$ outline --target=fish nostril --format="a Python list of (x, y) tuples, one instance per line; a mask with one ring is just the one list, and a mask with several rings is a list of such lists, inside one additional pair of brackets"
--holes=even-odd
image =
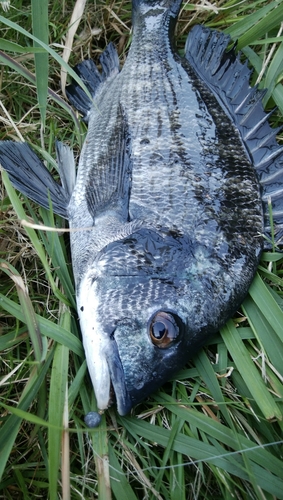
[(134, 383), (136, 389), (139, 390), (143, 388), (145, 384), (144, 381), (144, 380), (142, 377), (138, 379), (135, 383), (135, 385)]
[(150, 140), (147, 138), (143, 138), (140, 142), (141, 146), (142, 145), (150, 144)]

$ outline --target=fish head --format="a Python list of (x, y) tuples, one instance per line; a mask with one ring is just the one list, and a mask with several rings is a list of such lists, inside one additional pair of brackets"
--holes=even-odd
[[(124, 318), (118, 323), (113, 334), (121, 362), (126, 390), (131, 406), (134, 406), (154, 392), (172, 377), (176, 372), (180, 370), (188, 359), (187, 338), (187, 331), (185, 319), (180, 310), (168, 307), (169, 300), (160, 300), (153, 304), (141, 303), (138, 309), (138, 317)], [(142, 288), (145, 293), (149, 292), (153, 287), (156, 292), (158, 288), (168, 292), (168, 287), (163, 283), (147, 281), (132, 288), (133, 296)], [(116, 398), (119, 412), (119, 396), (116, 392)]]
[[(175, 234), (149, 229), (140, 229), (128, 237), (110, 244), (102, 250), (80, 284), (77, 300), (86, 358), (99, 409), (103, 410), (110, 406), (114, 389), (118, 411), (122, 415), (128, 413), (133, 406), (153, 392), (172, 377), (193, 355), (205, 341), (207, 332), (211, 333), (211, 326), (206, 321), (207, 316), (215, 317), (215, 311), (211, 314), (206, 298), (210, 292), (202, 289), (202, 282), (194, 278), (195, 252), (191, 241)], [(202, 260), (206, 262), (207, 272), (212, 273), (204, 255)]]
[(81, 292), (78, 299), (80, 322), (88, 367), (99, 409), (103, 410), (110, 406), (115, 395), (118, 411), (122, 415), (127, 414), (133, 406), (156, 390), (180, 369), (188, 359), (186, 313), (174, 301), (175, 287), (156, 278), (131, 276), (106, 276), (98, 278), (88, 275), (81, 285)]

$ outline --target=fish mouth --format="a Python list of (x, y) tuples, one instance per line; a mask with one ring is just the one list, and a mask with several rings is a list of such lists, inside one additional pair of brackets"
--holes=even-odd
[(83, 341), (87, 364), (89, 373), (95, 394), (97, 403), (98, 411), (104, 411), (113, 403), (113, 391), (116, 399), (118, 412), (121, 416), (126, 415), (131, 410), (133, 403), (126, 387), (125, 376), (114, 335), (110, 335), (103, 332), (94, 337), (86, 334)]
[(111, 382), (109, 394), (110, 402), (111, 400), (111, 385), (113, 389), (115, 394), (118, 413), (123, 416), (130, 412), (133, 405), (129, 394), (126, 387), (124, 372), (123, 368), (118, 351), (118, 348), (115, 340), (113, 336), (110, 341), (110, 352), (106, 359), (109, 370), (110, 378)]

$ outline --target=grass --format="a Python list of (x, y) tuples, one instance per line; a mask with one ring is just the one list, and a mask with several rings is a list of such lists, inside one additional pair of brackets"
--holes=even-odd
[[(65, 499), (173, 499), (283, 499), (282, 441), (283, 393), (283, 256), (275, 249), (264, 253), (258, 272), (240, 311), (176, 377), (146, 401), (136, 407), (128, 417), (119, 417), (113, 407), (105, 413), (99, 428), (86, 431), (83, 416), (96, 406), (86, 367), (76, 316), (69, 244), (64, 221), (50, 212), (40, 208), (14, 191), (7, 177), (3, 174), (0, 229), (1, 275), (0, 294), (0, 499), (60, 498)], [(42, 0), (39, 14), (37, 1), (13, 0), (9, 11), (0, 12), (1, 108), (1, 139), (25, 139), (41, 152), (54, 175), (55, 137), (70, 144), (78, 156), (86, 130), (63, 98), (60, 88), (61, 68), (71, 70), (61, 56), (75, 1), (48, 3)], [(222, 1), (214, 3), (195, 1), (183, 7), (177, 30), (177, 45), (182, 52), (187, 33), (194, 24), (201, 23), (230, 33), (254, 69), (252, 82), (268, 88), (264, 103), (267, 111), (277, 105), (278, 111), (271, 117), (274, 127), (283, 122), (282, 62), (283, 38), (281, 23), (283, 16), (283, 1)], [(110, 39), (117, 45), (122, 65), (130, 42), (130, 2), (87, 2), (72, 46), (70, 65), (90, 55), (95, 61)], [(51, 232), (22, 225), (23, 220), (57, 228), (61, 232)], [(45, 49), (49, 45), (49, 58)]]

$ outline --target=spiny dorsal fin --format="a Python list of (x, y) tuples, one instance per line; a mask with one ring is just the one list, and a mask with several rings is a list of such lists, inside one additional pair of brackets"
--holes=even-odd
[[(113, 44), (110, 43), (100, 57), (100, 61), (102, 68), (102, 73), (100, 73), (94, 61), (90, 59), (84, 61), (76, 65), (74, 69), (75, 71), (84, 83), (92, 96), (94, 98), (100, 88), (108, 79), (113, 77), (119, 73), (119, 60), (117, 52)], [(83, 116), (83, 121), (88, 122), (90, 110), (92, 105), (92, 101), (78, 84), (78, 83), (74, 81), (66, 87), (66, 94), (70, 102)]]
[(4, 169), (8, 172), (11, 181), (15, 188), (19, 190), (29, 198), (42, 206), (48, 209), (50, 208), (49, 201), (49, 195), (51, 200), (54, 212), (63, 217), (68, 219), (67, 208), (69, 201), (69, 195), (53, 178), (45, 166), (42, 162), (28, 145), (27, 143), (22, 143), (10, 141), (0, 141), (0, 163)]
[(186, 43), (185, 54), (186, 58), (199, 76), (211, 90), (223, 108), (238, 128), (244, 144), (249, 153), (258, 175), (262, 190), (266, 234), (270, 235), (268, 200), (272, 201), (273, 218), (278, 235), (283, 229), (283, 147), (279, 146), (276, 140), (276, 135), (278, 131), (271, 128), (268, 122), (270, 114), (264, 112), (262, 101), (265, 91), (250, 87), (249, 80), (251, 73), (246, 64), (242, 64), (234, 49), (226, 50), (231, 40), (229, 36), (202, 26), (196, 26), (191, 30)]

